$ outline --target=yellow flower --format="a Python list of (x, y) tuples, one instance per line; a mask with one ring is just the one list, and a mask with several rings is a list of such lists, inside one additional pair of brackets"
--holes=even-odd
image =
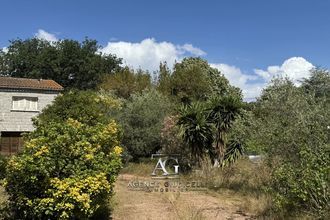
[(42, 155), (43, 154), (45, 154), (49, 152), (48, 148), (46, 146), (42, 146), (39, 150), (40, 151), (38, 151), (33, 155), (36, 157), (38, 157)]
[(123, 149), (119, 146), (115, 146), (114, 149), (114, 153), (119, 156), (119, 154), (120, 156), (123, 151)]
[(90, 160), (94, 158), (93, 154), (86, 154), (85, 157), (86, 160)]
[(73, 127), (78, 128), (80, 128), (82, 125), (83, 124), (78, 121), (71, 118), (70, 117), (67, 121), (67, 123)]

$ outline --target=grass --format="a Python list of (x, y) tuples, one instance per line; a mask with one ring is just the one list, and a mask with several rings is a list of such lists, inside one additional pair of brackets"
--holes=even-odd
[[(260, 218), (270, 216), (270, 212), (272, 205), (272, 200), (270, 195), (264, 190), (270, 180), (270, 172), (266, 166), (262, 164), (257, 164), (253, 163), (247, 159), (242, 159), (232, 166), (224, 168), (214, 168), (208, 159), (204, 160), (200, 169), (181, 175), (181, 179), (189, 181), (190, 180), (199, 180), (207, 184), (208, 189), (207, 194), (220, 200), (224, 200), (236, 204), (240, 213), (251, 213), (255, 216), (260, 216)], [(171, 196), (173, 197), (166, 198), (174, 212), (177, 213), (177, 219), (203, 219), (203, 210), (181, 202), (180, 197)], [(142, 177), (149, 177), (155, 165), (155, 161), (145, 160), (144, 162), (138, 163), (130, 163), (123, 169), (121, 173)]]
[(270, 181), (270, 171), (268, 167), (262, 163), (254, 163), (246, 158), (242, 158), (234, 164), (228, 167), (221, 168), (213, 167), (211, 163), (208, 159), (204, 159), (200, 169), (186, 177), (189, 178), (197, 178), (207, 183), (208, 188), (210, 189), (209, 193), (226, 193), (232, 197), (242, 201), (239, 205), (240, 212), (252, 213), (256, 216), (263, 217), (268, 216), (273, 205), (272, 204), (272, 199), (270, 194), (265, 191)]
[[(188, 193), (169, 193), (165, 194), (129, 191), (127, 189), (127, 181), (134, 179), (138, 179), (149, 178), (156, 162), (149, 160), (145, 160), (139, 163), (128, 163), (122, 170), (115, 187), (115, 196), (111, 198), (111, 202), (109, 206), (112, 210), (114, 219), (161, 219), (164, 214), (167, 219), (189, 220), (213, 219), (219, 215), (222, 217), (226, 215), (228, 219), (234, 219), (233, 215), (246, 216), (249, 218), (264, 219), (287, 219), (285, 215), (280, 213), (275, 214), (272, 210), (272, 198), (265, 189), (270, 181), (270, 171), (268, 167), (261, 163), (255, 164), (246, 159), (241, 159), (235, 164), (229, 167), (223, 168), (214, 168), (209, 160), (204, 160), (200, 169), (184, 174), (179, 177), (183, 180), (198, 180), (207, 184), (208, 191)], [(0, 187), (0, 208), (7, 198), (4, 188)], [(307, 215), (302, 215), (291, 219), (310, 219)], [(163, 213), (160, 217), (159, 213)]]
[(155, 166), (155, 161), (147, 160), (143, 161), (145, 162), (133, 163), (129, 163), (121, 170), (121, 174), (129, 174), (137, 176), (144, 177), (150, 176)]

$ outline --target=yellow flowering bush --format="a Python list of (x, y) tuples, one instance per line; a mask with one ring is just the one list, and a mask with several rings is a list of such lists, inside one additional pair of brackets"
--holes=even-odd
[(113, 191), (113, 185), (117, 175), (121, 167), (121, 157), (122, 149), (119, 145), (120, 131), (115, 121), (111, 120), (108, 124), (103, 124), (99, 123), (94, 126), (89, 126), (70, 118), (63, 123), (55, 122), (51, 122), (46, 125), (41, 125), (33, 132), (29, 136), (29, 141), (26, 142), (24, 150), (22, 154), (12, 157), (7, 164), (6, 183), (6, 190), (9, 195), (9, 206), (14, 214), (13, 218), (22, 219), (85, 219), (94, 216), (107, 202)]

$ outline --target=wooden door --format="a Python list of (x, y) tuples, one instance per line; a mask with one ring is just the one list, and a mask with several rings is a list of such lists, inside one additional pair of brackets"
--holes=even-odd
[(1, 133), (0, 142), (0, 153), (3, 155), (12, 155), (17, 153), (21, 151), (23, 146), (23, 139), (20, 132), (3, 132)]

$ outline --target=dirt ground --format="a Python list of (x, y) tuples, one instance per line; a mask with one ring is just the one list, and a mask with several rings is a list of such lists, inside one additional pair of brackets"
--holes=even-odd
[(113, 211), (112, 218), (115, 220), (126, 220), (135, 219), (142, 220), (157, 219), (155, 220), (170, 219), (172, 220), (177, 219), (212, 219), (216, 220), (235, 219), (239, 220), (248, 219), (254, 219), (252, 214), (243, 212), (240, 207), (245, 202), (238, 197), (228, 194), (228, 192), (218, 193), (207, 191), (171, 192), (155, 192), (133, 191), (129, 190), (128, 185), (129, 181), (136, 179), (136, 176), (127, 174), (121, 174), (116, 182), (115, 191), (116, 193), (112, 201)]

